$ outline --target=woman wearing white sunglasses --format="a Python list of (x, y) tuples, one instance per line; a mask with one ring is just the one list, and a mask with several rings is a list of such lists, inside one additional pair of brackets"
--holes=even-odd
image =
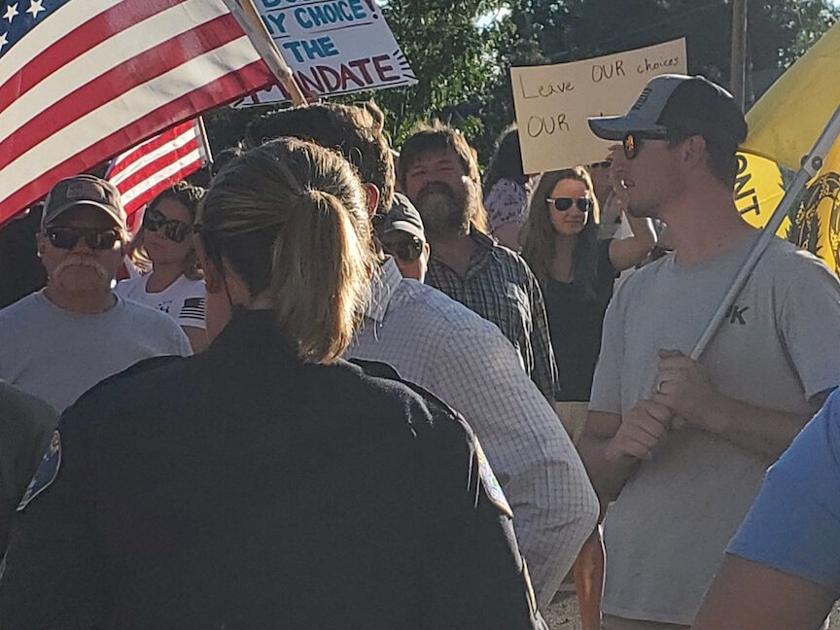
[(657, 241), (650, 220), (628, 218), (634, 234), (627, 238), (598, 240), (600, 210), (590, 175), (585, 168), (579, 167), (544, 173), (535, 187), (523, 233), (523, 255), (540, 282), (546, 305), (552, 344), (560, 371), (561, 401), (585, 401), (589, 399), (594, 370), (600, 348), (601, 332), (605, 310), (613, 292), (613, 283), (618, 273), (643, 261)]

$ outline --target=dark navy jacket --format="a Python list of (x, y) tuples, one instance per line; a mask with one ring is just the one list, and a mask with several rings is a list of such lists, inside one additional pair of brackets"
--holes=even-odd
[(0, 628), (239, 630), (268, 628), (415, 629), (491, 629), (544, 628), (516, 547), (511, 522), (476, 451), (472, 431), (444, 405), (393, 380), (375, 377), (344, 361), (328, 366), (301, 363), (287, 339), (275, 331), (270, 312), (241, 312), (206, 352), (191, 358), (151, 359), (97, 386), (65, 412), (60, 425), (61, 447), (52, 464), (58, 471), (41, 471), (40, 479), (55, 479), (24, 507), (12, 534), (4, 577), (0, 583)]

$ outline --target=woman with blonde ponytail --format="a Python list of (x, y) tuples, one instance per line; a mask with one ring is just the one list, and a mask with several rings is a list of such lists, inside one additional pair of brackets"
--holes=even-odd
[(233, 307), (268, 309), (274, 314), (276, 326), (296, 343), (300, 357), (307, 362), (328, 363), (335, 361), (349, 344), (367, 298), (373, 263), (364, 192), (350, 167), (339, 156), (314, 145), (288, 141), (265, 144), (236, 160), (218, 174), (200, 209), (198, 223), (200, 256), (212, 268), (204, 272), (208, 291), (208, 328), (212, 338), (225, 326)]
[(190, 358), (159, 358), (140, 364), (92, 389), (64, 414), (10, 545), (0, 592), (0, 626), (12, 628), (205, 628), (544, 629), (515, 541), (507, 503), (470, 428), (437, 399), (401, 383), (386, 365), (354, 365), (341, 360), (368, 296), (373, 260), (364, 190), (350, 165), (336, 154), (310, 143), (280, 138), (234, 159), (216, 176), (198, 213), (195, 242), (207, 283), (209, 349)]

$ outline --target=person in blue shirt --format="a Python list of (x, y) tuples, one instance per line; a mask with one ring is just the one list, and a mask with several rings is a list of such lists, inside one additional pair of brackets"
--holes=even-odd
[(724, 562), (707, 594), (694, 627), (699, 630), (810, 630), (821, 627), (833, 604), (840, 596), (840, 391), (835, 390), (820, 411), (803, 430), (776, 464), (769, 469), (760, 493), (743, 523), (729, 545)]

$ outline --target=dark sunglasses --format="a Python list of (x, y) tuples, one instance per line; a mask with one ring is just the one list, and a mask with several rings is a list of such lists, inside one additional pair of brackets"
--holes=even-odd
[(580, 212), (586, 213), (591, 212), (594, 207), (594, 203), (591, 197), (572, 198), (570, 197), (561, 197), (553, 198), (549, 197), (546, 200), (551, 207), (560, 212), (564, 212), (568, 210), (575, 204)]
[(407, 235), (404, 237), (390, 238), (382, 240), (382, 247), (385, 252), (405, 262), (412, 262), (420, 257), (423, 250), (423, 243), (417, 236)]
[(152, 208), (147, 208), (144, 214), (142, 226), (146, 229), (153, 232), (161, 232), (167, 239), (180, 244), (193, 230), (192, 226), (179, 220), (172, 219), (168, 219), (161, 213), (157, 210)]
[(51, 244), (55, 247), (68, 250), (72, 249), (76, 246), (80, 239), (84, 239), (87, 246), (94, 250), (107, 250), (112, 249), (115, 243), (121, 239), (119, 232), (112, 228), (105, 229), (95, 228), (80, 228), (57, 226), (46, 228), (46, 235)]
[(622, 144), (624, 155), (627, 160), (634, 160), (643, 145), (645, 140), (667, 140), (670, 136), (666, 130), (661, 132), (649, 131), (642, 132), (637, 131), (626, 133), (623, 139)]

